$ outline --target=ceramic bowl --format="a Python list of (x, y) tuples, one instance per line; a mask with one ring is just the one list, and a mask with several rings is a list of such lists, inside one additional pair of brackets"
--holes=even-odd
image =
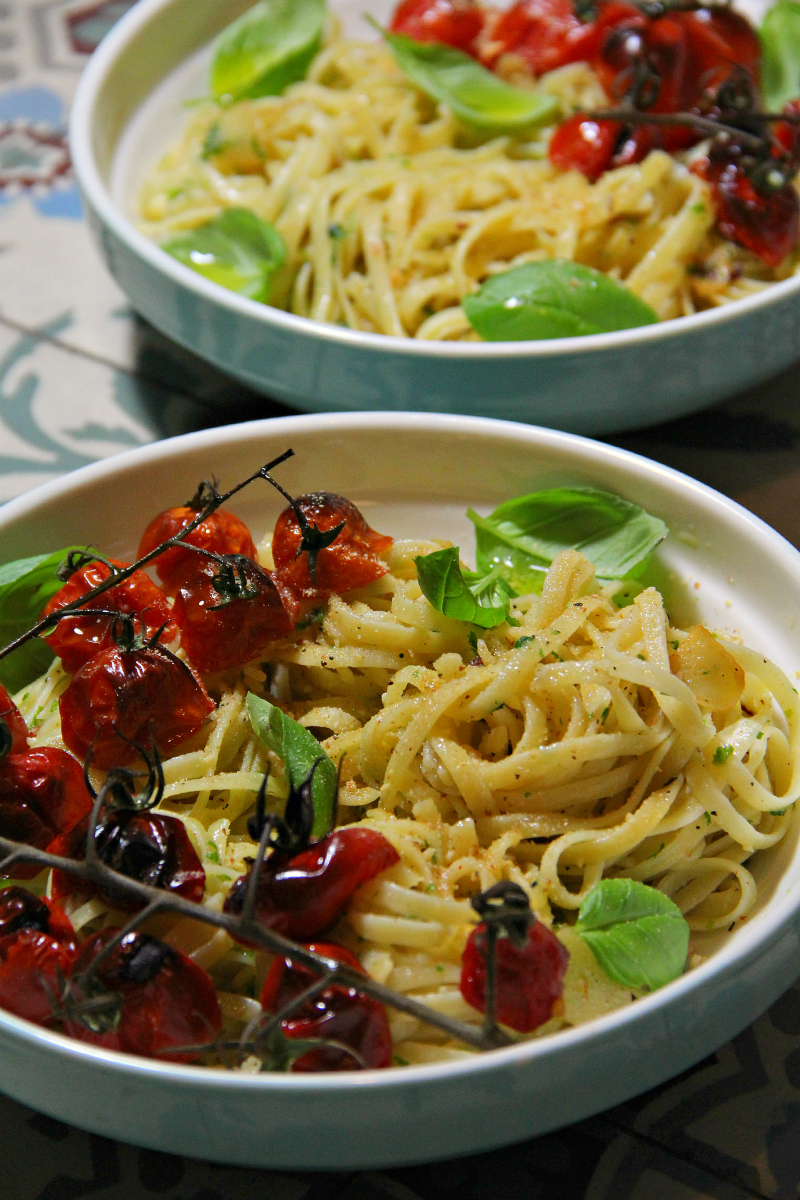
[[(257, 390), (306, 410), (325, 412), (384, 409), (453, 412), (525, 421), (585, 433), (602, 433), (677, 417), (765, 379), (800, 356), (800, 276), (731, 305), (653, 326), (588, 337), (521, 343), (436, 343), (364, 333), (305, 319), (246, 299), (209, 282), (162, 251), (135, 228), (134, 200), (147, 168), (176, 136), (186, 119), (185, 100), (207, 93), (208, 42), (254, 0), (140, 0), (99, 47), (82, 78), (73, 110), (71, 137), (74, 163), (94, 232), (110, 269), (135, 308), (164, 333)], [(385, 23), (395, 0), (330, 0), (354, 36), (375, 37), (361, 15), (366, 8)]]
[[(800, 859), (794, 834), (756, 862), (762, 897), (758, 911), (698, 968), (649, 997), (587, 1025), (456, 1063), (327, 1076), (249, 1075), (157, 1063), (89, 1047), (0, 1012), (0, 1089), (24, 1103), (101, 1134), (183, 1155), (242, 1164), (289, 1168), (363, 1168), (473, 1153), (541, 1133), (615, 1104), (685, 1069), (730, 1039), (774, 1001), (796, 976), (800, 934)], [(191, 493), (199, 479), (215, 474), (228, 487), (290, 446), (297, 456), (280, 468), (280, 480), (293, 493), (321, 489), (347, 494), (363, 508), (373, 526), (397, 536), (448, 536), (470, 554), (474, 545), (464, 510), (470, 504), (487, 513), (499, 502), (537, 487), (580, 482), (614, 490), (667, 520), (671, 532), (663, 547), (674, 619), (738, 631), (750, 645), (774, 659), (792, 678), (800, 668), (800, 630), (796, 619), (800, 554), (776, 533), (731, 501), (676, 472), (620, 450), (558, 432), (473, 418), (408, 414), (353, 414), (284, 418), (185, 436), (114, 457), (38, 489), (0, 509), (0, 555), (3, 561), (77, 543), (92, 543), (116, 557), (132, 556), (145, 518)], [(282, 503), (267, 485), (255, 484), (238, 496), (235, 507), (259, 537), (271, 528)]]

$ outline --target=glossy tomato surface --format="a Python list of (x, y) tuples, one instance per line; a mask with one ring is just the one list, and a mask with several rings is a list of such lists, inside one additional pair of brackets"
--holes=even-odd
[[(222, 555), (240, 555), (255, 560), (257, 552), (249, 530), (243, 521), (225, 508), (221, 508), (204, 519), (186, 538), (187, 544)], [(140, 541), (137, 558), (142, 558), (165, 541), (176, 536), (198, 516), (197, 510), (189, 506), (180, 506), (168, 509), (157, 515), (147, 527)], [(174, 594), (185, 572), (192, 571), (203, 561), (202, 556), (180, 547), (171, 547), (154, 559), (154, 570), (168, 594)]]

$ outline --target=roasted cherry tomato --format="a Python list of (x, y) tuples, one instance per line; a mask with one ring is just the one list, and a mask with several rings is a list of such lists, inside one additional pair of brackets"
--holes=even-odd
[(391, 546), (393, 539), (370, 528), (358, 508), (344, 497), (328, 493), (312, 493), (298, 497), (295, 502), (308, 524), (323, 534), (342, 524), (344, 526), (334, 540), (322, 549), (309, 551), (304, 545), (304, 536), (294, 507), (287, 507), (277, 519), (272, 546), (276, 582), (290, 591), (300, 603), (322, 600), (335, 593), (340, 594), (369, 584), (387, 572), (387, 566), (377, 555)]
[[(800, 145), (800, 123), (792, 122), (780, 122), (775, 125), (774, 134), (778, 144), (788, 151), (796, 154)], [(800, 116), (800, 98), (786, 104), (782, 111), (788, 116), (796, 117)]]
[[(499, 1022), (523, 1033), (532, 1031), (557, 1014), (563, 991), (563, 982), (569, 958), (567, 950), (549, 929), (538, 920), (529, 926), (526, 944), (519, 950), (508, 937), (498, 937), (496, 944), (496, 1017)], [(485, 924), (480, 923), (471, 933), (462, 957), (461, 992), (465, 1000), (480, 1012), (485, 1012), (486, 996)]]
[[(65, 1022), (65, 1032), (72, 1037), (105, 1048), (165, 1061), (192, 1062), (197, 1054), (173, 1052), (171, 1048), (202, 1044), (213, 1041), (221, 1029), (221, 1013), (214, 986), (208, 974), (180, 952), (151, 936), (135, 932), (127, 935), (99, 966), (93, 977), (110, 993), (120, 997), (121, 1009), (117, 1029), (98, 1034), (76, 1019)], [(106, 929), (91, 937), (83, 944), (72, 968), (71, 980), (74, 999), (79, 1003), (82, 995), (80, 978), (119, 931)]]
[(204, 672), (219, 671), (242, 665), (257, 657), (269, 643), (287, 635), (293, 627), (293, 622), (284, 605), (281, 593), (270, 573), (248, 559), (227, 559), (234, 579), (239, 581), (246, 592), (244, 596), (229, 599), (218, 590), (215, 580), (220, 578), (220, 564), (210, 559), (195, 565), (194, 570), (185, 574), (176, 597), (173, 612), (181, 632), (181, 645), (194, 666)]
[[(205, 887), (205, 872), (181, 820), (166, 814), (120, 809), (102, 809), (94, 835), (95, 847), (99, 857), (106, 865), (127, 877), (198, 903), (202, 901)], [(52, 894), (57, 900), (71, 895), (77, 890), (100, 895), (115, 907), (131, 911), (142, 907), (143, 903), (112, 887), (101, 888), (56, 869), (53, 873)], [(51, 853), (74, 859), (83, 859), (88, 828), (88, 817), (67, 834), (57, 839), (49, 848)]]
[(392, 32), (402, 34), (418, 42), (436, 42), (446, 44), (468, 53), (483, 27), (484, 15), (479, 5), (470, 0), (402, 0), (395, 12), (390, 27)]
[[(240, 555), (255, 560), (257, 551), (248, 528), (238, 517), (223, 509), (219, 509), (204, 519), (198, 527), (187, 536), (188, 544), (222, 555)], [(170, 538), (175, 536), (196, 518), (199, 510), (189, 506), (181, 506), (166, 510), (155, 517), (147, 527), (141, 539), (137, 557), (141, 558)], [(154, 560), (155, 572), (169, 595), (174, 594), (186, 570), (192, 571), (203, 558), (190, 550), (174, 547), (166, 550)]]
[(746, 69), (757, 88), (760, 82), (761, 48), (757, 33), (748, 20), (731, 8), (714, 10), (703, 10), (674, 14), (675, 18), (683, 25), (688, 34), (691, 59), (691, 74), (695, 82), (695, 100), (703, 93), (714, 93), (736, 67)]
[[(282, 1031), (289, 1038), (321, 1038), (335, 1040), (352, 1047), (370, 1068), (386, 1068), (391, 1062), (392, 1041), (385, 1006), (353, 988), (332, 985), (294, 1011), (280, 1023)], [(265, 980), (260, 999), (262, 1007), (266, 1012), (277, 1012), (309, 986), (318, 977), (311, 969), (290, 959), (275, 958)], [(344, 1051), (320, 1046), (298, 1057), (292, 1065), (292, 1071), (299, 1073), (358, 1069), (360, 1064)], [(334, 944), (319, 943), (308, 946), (310, 950), (363, 972), (360, 963), (347, 949)]]
[[(59, 834), (68, 832), (91, 810), (92, 800), (85, 783), (81, 767), (71, 755), (57, 748), (47, 747), (7, 755), (0, 763), (0, 835), (45, 850)], [(33, 878), (42, 869), (34, 864), (20, 863), (9, 869), (10, 876), (19, 879)]]
[(482, 60), (491, 65), (504, 54), (513, 53), (522, 58), (535, 74), (539, 75), (571, 62), (592, 60), (598, 52), (605, 32), (620, 22), (638, 17), (638, 10), (622, 0), (612, 0), (598, 5), (597, 18), (591, 21), (582, 21), (576, 14), (572, 0), (519, 0), (497, 18), (486, 41), (486, 51)]
[(198, 731), (214, 706), (202, 684), (186, 664), (159, 644), (138, 649), (122, 650), (115, 646), (99, 654), (78, 671), (59, 699), (63, 739), (68, 748), (83, 761), (91, 751), (93, 764), (104, 768), (134, 762), (137, 752), (118, 733), (150, 749), (151, 740), (163, 756)]
[(610, 166), (622, 127), (618, 122), (593, 120), (582, 114), (576, 114), (560, 125), (553, 134), (549, 148), (550, 161), (561, 170), (577, 169), (593, 182)]
[[(99, 653), (114, 646), (111, 631), (114, 618), (89, 616), (91, 608), (100, 608), (140, 617), (147, 637), (153, 636), (164, 624), (163, 641), (170, 642), (178, 635), (164, 592), (142, 571), (137, 571), (125, 581), (101, 594), (74, 618), (63, 618), (45, 639), (62, 661), (66, 670), (73, 674)], [(109, 577), (111, 571), (105, 563), (94, 562), (75, 572), (44, 608), (42, 616), (46, 616), (77, 600)], [(110, 560), (116, 567), (127, 567), (126, 563)]]
[[(311, 939), (330, 927), (347, 906), (357, 888), (399, 861), (397, 852), (384, 836), (377, 831), (350, 826), (335, 831), (294, 856), (274, 852), (260, 869), (256, 895), (255, 916), (262, 925), (292, 938), (302, 940)], [(241, 913), (250, 874), (249, 870), (234, 883), (225, 901), (225, 912)]]
[(53, 1009), (61, 994), (60, 974), (62, 978), (68, 974), (76, 952), (74, 932), (68, 919), (59, 907), (16, 887), (9, 887), (0, 892), (0, 1008), (42, 1025), (53, 1024), (56, 1019)]
[(75, 943), (74, 930), (68, 918), (60, 906), (46, 899), (37, 896), (25, 889), (15, 886), (9, 886), (0, 890), (0, 945), (4, 944), (3, 939), (13, 937), (21, 931), (26, 930), (49, 934), (68, 943)]
[(28, 731), (24, 719), (5, 688), (0, 684), (0, 719), (7, 727), (10, 739), (9, 743), (5, 748), (0, 737), (0, 756), (10, 751), (16, 753), (24, 752), (28, 747)]
[(789, 182), (773, 188), (756, 186), (739, 161), (736, 146), (712, 147), (709, 158), (695, 167), (710, 181), (716, 207), (717, 225), (722, 235), (749, 250), (770, 267), (777, 267), (797, 244), (800, 227), (800, 202), (794, 186)]

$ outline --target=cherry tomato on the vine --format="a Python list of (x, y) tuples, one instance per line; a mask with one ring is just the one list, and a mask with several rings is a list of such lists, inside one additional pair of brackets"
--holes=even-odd
[(289, 506), (278, 517), (273, 535), (272, 548), (276, 582), (284, 586), (301, 602), (311, 602), (367, 585), (385, 574), (389, 567), (377, 556), (392, 545), (393, 538), (377, 532), (370, 527), (357, 507), (344, 497), (329, 493), (312, 493), (298, 497), (295, 502), (309, 525), (314, 526), (323, 534), (343, 524), (341, 531), (328, 547), (311, 552), (303, 546), (304, 536), (294, 507)]
[[(133, 931), (97, 967), (95, 978), (110, 993), (119, 997), (121, 1008), (118, 1025), (114, 1031), (96, 1033), (76, 1018), (65, 1022), (65, 1032), (74, 1038), (102, 1047), (162, 1061), (191, 1062), (198, 1056), (192, 1053), (178, 1053), (176, 1048), (212, 1042), (220, 1031), (222, 1018), (216, 993), (209, 975), (186, 956), (156, 938)], [(105, 929), (89, 938), (81, 947), (72, 967), (71, 980), (74, 998), (79, 1004), (82, 994), (80, 977), (117, 935), (117, 930)]]
[[(45, 747), (7, 755), (0, 763), (0, 836), (46, 850), (55, 837), (72, 829), (91, 810), (92, 800), (85, 783), (82, 768), (71, 755), (57, 748)], [(35, 864), (19, 863), (9, 869), (9, 876), (19, 879), (33, 878), (42, 869)]]
[[(525, 945), (519, 950), (508, 937), (498, 937), (496, 944), (496, 1017), (499, 1022), (523, 1033), (533, 1031), (556, 1014), (563, 991), (563, 982), (569, 958), (567, 950), (549, 929), (539, 921), (533, 921), (529, 928)], [(462, 957), (461, 992), (466, 1002), (482, 1013), (486, 1009), (486, 926), (481, 922), (471, 933)]]
[(577, 169), (593, 183), (609, 167), (622, 127), (618, 122), (593, 120), (582, 114), (575, 114), (560, 125), (555, 131), (550, 142), (549, 153), (550, 161), (561, 170)]
[(230, 559), (231, 574), (245, 589), (246, 595), (229, 599), (219, 591), (214, 581), (220, 577), (221, 564), (211, 560), (201, 562), (183, 576), (174, 606), (173, 613), (181, 632), (181, 646), (194, 666), (204, 672), (219, 671), (242, 665), (257, 657), (269, 643), (287, 635), (293, 627), (293, 622), (285, 607), (281, 592), (271, 574), (249, 559)]
[(438, 42), (469, 53), (484, 24), (484, 14), (479, 5), (472, 0), (401, 0), (393, 16), (390, 27), (392, 32), (402, 34), (418, 42)]
[[(207, 517), (185, 538), (188, 544), (222, 555), (240, 555), (255, 560), (257, 552), (249, 530), (242, 520), (226, 510), (218, 509)], [(180, 506), (168, 509), (157, 515), (146, 528), (139, 545), (138, 558), (143, 557), (165, 541), (175, 536), (198, 516), (198, 511), (190, 506)], [(166, 592), (171, 595), (176, 591), (186, 570), (193, 571), (203, 557), (190, 550), (174, 547), (166, 550), (154, 560), (153, 566)]]
[[(143, 624), (145, 633), (149, 637), (166, 624), (162, 637), (165, 643), (177, 637), (177, 628), (171, 617), (171, 611), (163, 592), (144, 571), (137, 571), (127, 579), (103, 593), (73, 617), (66, 617), (44, 638), (61, 659), (66, 670), (73, 674), (98, 654), (114, 646), (111, 629), (114, 619), (106, 616), (91, 617), (91, 608), (99, 608), (139, 617)], [(74, 573), (43, 610), (42, 617), (46, 616), (77, 600), (109, 577), (111, 571), (105, 563), (93, 562)], [(116, 566), (122, 568), (129, 564), (109, 559)]]
[(61, 990), (59, 975), (63, 978), (69, 971), (76, 952), (74, 932), (68, 919), (60, 908), (17, 887), (11, 887), (0, 892), (0, 1008), (41, 1025), (54, 1024), (53, 1006), (58, 1003)]
[(789, 181), (773, 188), (756, 186), (739, 160), (739, 152), (735, 146), (712, 147), (709, 157), (695, 167), (710, 182), (717, 212), (717, 225), (722, 235), (749, 250), (770, 267), (777, 267), (797, 244), (800, 233), (800, 202), (794, 187)]
[[(388, 1067), (391, 1061), (392, 1041), (385, 1006), (354, 988), (334, 984), (296, 1009), (280, 1023), (282, 1031), (289, 1038), (321, 1038), (335, 1040), (353, 1048), (371, 1069)], [(277, 1012), (303, 991), (318, 977), (311, 969), (296, 961), (275, 957), (266, 977), (260, 999), (262, 1007), (266, 1012)], [(297, 1073), (359, 1069), (359, 1064), (345, 1052), (334, 1047), (322, 1047), (308, 1051), (295, 1060), (291, 1069)], [(312, 951), (363, 972), (360, 962), (347, 950), (335, 944), (317, 943), (307, 947)]]
[(521, 0), (499, 15), (493, 26), (484, 60), (490, 66), (502, 55), (513, 53), (522, 58), (537, 76), (571, 62), (585, 59), (593, 53), (597, 43), (597, 33), (593, 23), (582, 22), (575, 13), (572, 0)]
[[(357, 888), (399, 861), (398, 853), (385, 837), (377, 831), (347, 825), (294, 855), (274, 852), (260, 869), (256, 892), (255, 917), (261, 924), (289, 937), (302, 940), (311, 939), (328, 929), (347, 906)], [(249, 871), (234, 882), (225, 902), (225, 912), (241, 913), (250, 875)]]
[(215, 706), (200, 681), (185, 663), (159, 644), (123, 651), (116, 646), (99, 654), (77, 672), (59, 699), (63, 739), (68, 748), (83, 761), (91, 751), (93, 765), (105, 768), (134, 762), (137, 752), (120, 734), (148, 749), (153, 742), (163, 756), (198, 731)]
[[(100, 813), (93, 840), (99, 858), (109, 867), (127, 877), (198, 903), (202, 901), (205, 887), (205, 872), (181, 820), (167, 814), (103, 808)], [(77, 890), (100, 895), (115, 907), (133, 912), (145, 904), (110, 885), (102, 887), (76, 879), (66, 872), (55, 870), (53, 874), (52, 893), (57, 900), (71, 895)], [(57, 839), (49, 848), (51, 853), (74, 859), (84, 859), (88, 819), (84, 819), (69, 833)]]
[[(6, 725), (10, 738), (10, 744), (7, 749), (16, 754), (28, 749), (28, 731), (24, 719), (5, 688), (0, 684), (0, 720)], [(0, 742), (0, 755), (5, 750)]]

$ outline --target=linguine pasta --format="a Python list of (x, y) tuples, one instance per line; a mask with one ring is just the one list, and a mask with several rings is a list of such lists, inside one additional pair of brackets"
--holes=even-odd
[[(287, 244), (287, 262), (271, 284), (270, 303), (302, 316), (370, 332), (432, 340), (480, 340), (460, 306), (489, 277), (525, 263), (556, 257), (599, 269), (622, 282), (665, 320), (742, 298), (793, 272), (793, 255), (776, 271), (721, 237), (715, 226), (710, 186), (673, 155), (654, 150), (640, 163), (607, 171), (593, 184), (576, 170), (561, 172), (546, 160), (549, 130), (539, 131), (534, 140), (501, 136), (480, 145), (468, 145), (462, 128), (446, 108), (433, 105), (398, 68), (383, 44), (357, 42), (334, 35), (312, 63), (305, 81), (290, 86), (282, 96), (240, 101), (226, 108), (208, 102), (192, 110), (181, 138), (151, 170), (138, 198), (142, 229), (157, 242), (204, 224), (229, 207), (244, 207), (276, 226)], [(605, 106), (607, 100), (590, 66), (577, 62), (542, 76), (535, 85), (560, 99), (563, 114)]]
[[(467, 624), (435, 612), (420, 591), (413, 557), (441, 548), (444, 543), (398, 541), (384, 554), (390, 572), (362, 591), (332, 597), (321, 621), (270, 647), (263, 662), (205, 679), (219, 706), (197, 738), (164, 763), (166, 787), (160, 809), (181, 817), (206, 870), (206, 906), (221, 908), (228, 890), (257, 851), (246, 826), (265, 772), (269, 772), (268, 803), (279, 812), (288, 792), (283, 763), (254, 736), (244, 707), (248, 691), (267, 696), (316, 734), (333, 760), (341, 765), (338, 824), (360, 822), (383, 833), (400, 854), (400, 863), (360, 889), (332, 936), (353, 951), (372, 977), (463, 1021), (482, 1021), (459, 992), (461, 954), (476, 919), (468, 897), (503, 879), (522, 885), (538, 918), (553, 929), (570, 952), (562, 1011), (532, 1036), (582, 1022), (634, 1000), (638, 994), (608, 979), (572, 925), (583, 897), (601, 878), (626, 877), (656, 886), (677, 903), (693, 931), (695, 955), (704, 953), (704, 934), (737, 927), (754, 910), (760, 895), (750, 859), (787, 835), (800, 789), (796, 695), (782, 672), (756, 652), (698, 626), (686, 632), (672, 627), (659, 592), (649, 587), (620, 609), (609, 587), (599, 588), (590, 562), (575, 550), (563, 551), (548, 570), (541, 593), (512, 600), (511, 620), (470, 643)], [(255, 1015), (267, 958), (233, 943), (224, 931), (166, 914), (147, 927), (213, 974), (227, 1026), (236, 1033)], [(16, 699), (38, 745), (62, 745), (56, 699), (69, 679), (59, 663)], [(472, 1053), (412, 1017), (390, 1012), (396, 1064), (437, 1061)], [(121, 922), (102, 899), (67, 904), (76, 931)]]

